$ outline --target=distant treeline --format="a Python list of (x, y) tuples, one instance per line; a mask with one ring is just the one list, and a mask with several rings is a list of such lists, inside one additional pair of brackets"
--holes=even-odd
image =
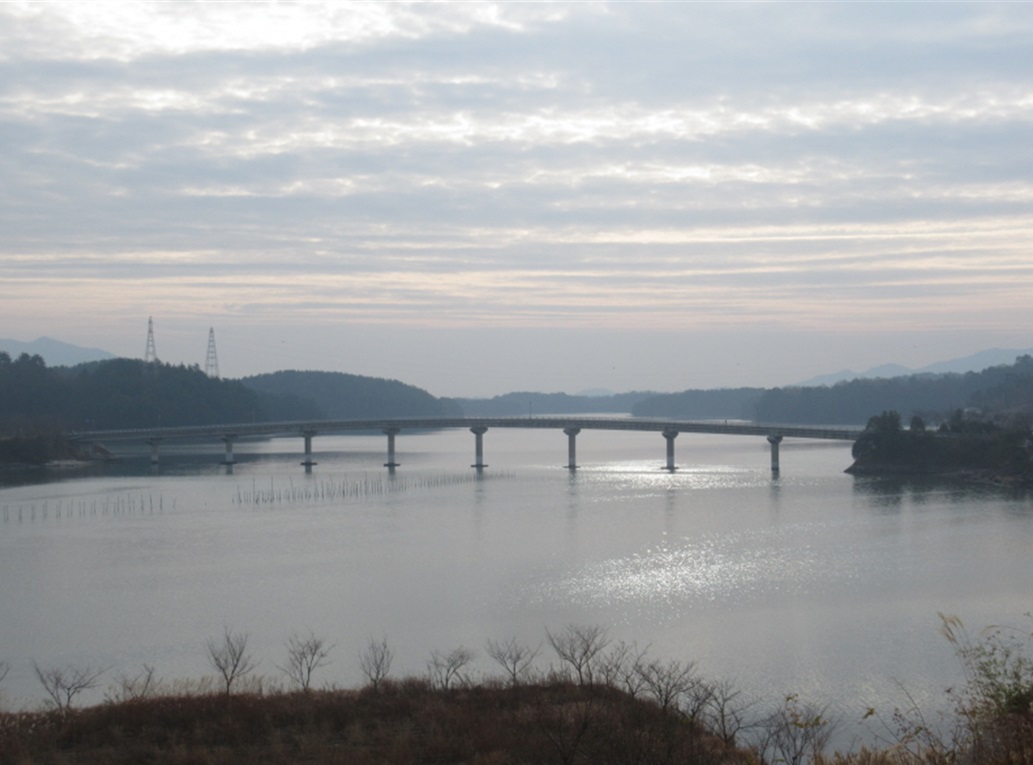
[(444, 399), (398, 381), (333, 372), (285, 371), (234, 380), (208, 378), (198, 367), (118, 359), (86, 363), (71, 367), (48, 367), (39, 355), (22, 354), (15, 359), (0, 351), (0, 437), (90, 429), (131, 428), (287, 420), (352, 419), (397, 417), (528, 416), (557, 414), (626, 413), (641, 417), (684, 419), (736, 419), (805, 424), (864, 424), (874, 412), (893, 410), (908, 418), (918, 414), (933, 427), (959, 409), (977, 409), (1000, 421), (1028, 422), (1033, 414), (1033, 357), (1025, 355), (1012, 364), (964, 374), (920, 375), (882, 379), (859, 379), (830, 386), (693, 390), (670, 394), (641, 392), (596, 396), (516, 392), (488, 399)]
[(738, 388), (733, 389), (699, 390), (688, 390), (678, 393), (653, 395), (638, 402), (632, 407), (631, 412), (634, 416), (650, 418), (654, 417), (680, 419), (738, 419), (751, 420), (755, 418), (756, 404), (766, 391), (762, 388)]
[(1014, 364), (991, 367), (979, 372), (922, 375), (846, 381), (832, 386), (792, 387), (765, 389), (690, 390), (680, 393), (655, 395), (640, 401), (631, 408), (634, 415), (691, 419), (702, 418), (739, 418), (764, 422), (811, 424), (865, 424), (873, 413), (890, 410), (896, 411), (908, 418), (917, 414), (933, 425), (945, 421), (958, 409), (976, 409), (1000, 419), (1027, 418), (1033, 413), (1033, 357), (1026, 355), (1018, 358)]
[(633, 407), (641, 401), (656, 395), (649, 392), (636, 392), (606, 395), (572, 395), (564, 393), (513, 392), (485, 399), (458, 398), (450, 400), (465, 416), (478, 417), (511, 417), (545, 415), (562, 415), (614, 413), (619, 414), (631, 412)]

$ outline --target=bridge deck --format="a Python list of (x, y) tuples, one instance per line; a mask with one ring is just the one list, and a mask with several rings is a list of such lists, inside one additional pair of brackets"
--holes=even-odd
[(512, 428), (614, 430), (766, 436), (855, 441), (864, 430), (860, 427), (820, 427), (777, 424), (633, 418), (598, 417), (539, 416), (533, 417), (390, 418), (360, 420), (334, 420), (223, 424), (217, 425), (78, 431), (68, 434), (71, 439), (84, 441), (151, 440), (212, 438), (237, 438), (253, 436), (298, 436), (395, 429), (400, 431), (483, 427), (488, 428)]

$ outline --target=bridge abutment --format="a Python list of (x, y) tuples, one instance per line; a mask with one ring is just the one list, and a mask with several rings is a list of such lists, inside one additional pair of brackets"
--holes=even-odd
[(487, 466), (483, 461), (483, 435), (487, 432), (488, 428), (483, 426), (470, 427), (470, 432), (474, 434), (475, 438), (475, 462), (471, 467), (481, 470)]

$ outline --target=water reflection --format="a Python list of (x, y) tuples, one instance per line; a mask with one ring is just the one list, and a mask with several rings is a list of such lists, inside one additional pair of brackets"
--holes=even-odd
[[(662, 445), (655, 436), (583, 434), (577, 472), (542, 452), (540, 432), (500, 434), (492, 440), (493, 470), (469, 469), (469, 432), (408, 438), (404, 469), (384, 469), (382, 436), (320, 441), (319, 467), (303, 476), (296, 442), (238, 445), (233, 475), (224, 475), (219, 448), (193, 455), (163, 449), (159, 475), (152, 474), (147, 454), (48, 483), (0, 489), (0, 596), (0, 645), (15, 668), (3, 686), (9, 699), (37, 699), (31, 660), (131, 668), (146, 660), (167, 677), (194, 677), (206, 671), (203, 641), (228, 625), (249, 632), (264, 667), (274, 667), (290, 630), (310, 628), (353, 656), (371, 634), (385, 634), (395, 649), (399, 673), (423, 671), (428, 650), (510, 636), (536, 643), (544, 630), (575, 622), (607, 626), (615, 638), (653, 645), (656, 656), (698, 661), (709, 675), (739, 678), (747, 693), (776, 697), (787, 692), (818, 693), (850, 710), (875, 700), (858, 696), (900, 680), (915, 694), (956, 683), (951, 652), (935, 653), (937, 611), (960, 614), (972, 625), (1004, 621), (1027, 610), (1033, 575), (1028, 564), (1033, 528), (1030, 500), (1012, 495), (844, 476), (850, 448), (782, 449), (780, 476), (770, 474), (766, 444), (735, 438), (708, 440), (706, 450), (681, 449), (682, 466), (673, 474), (661, 469)], [(327, 679), (345, 686), (359, 680), (358, 668), (343, 657)]]
[(959, 479), (924, 476), (854, 476), (852, 485), (855, 495), (879, 510), (898, 511), (904, 508), (926, 506), (937, 507), (944, 502), (963, 505), (977, 502), (1002, 500), (1011, 503), (1025, 503), (1032, 495), (1026, 490), (968, 482)]

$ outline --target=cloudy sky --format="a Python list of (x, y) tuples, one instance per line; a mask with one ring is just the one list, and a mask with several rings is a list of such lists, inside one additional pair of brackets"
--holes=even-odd
[(916, 366), (993, 347), (1033, 346), (1033, 5), (1025, 3), (266, 3), (96, 2), (0, 3), (0, 336), (28, 341), (42, 335), (141, 358), (151, 315), (161, 360), (204, 365), (209, 326), (215, 328), (222, 374), (231, 378), (284, 368), (337, 370), (400, 379), (442, 395), (491, 395), (512, 390), (653, 389), (789, 384), (822, 373), (892, 362)]

